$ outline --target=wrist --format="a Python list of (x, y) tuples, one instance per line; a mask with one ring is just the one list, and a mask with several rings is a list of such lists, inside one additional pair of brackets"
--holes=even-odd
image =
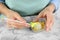
[(50, 4), (50, 5), (46, 7), (46, 11), (47, 10), (50, 12), (54, 12), (55, 8), (55, 5), (54, 4)]
[(1, 12), (4, 16), (5, 15), (9, 13), (9, 9), (4, 9), (6, 10), (2, 10)]
[(0, 3), (0, 13), (3, 14), (4, 14), (8, 13), (9, 9), (2, 3)]

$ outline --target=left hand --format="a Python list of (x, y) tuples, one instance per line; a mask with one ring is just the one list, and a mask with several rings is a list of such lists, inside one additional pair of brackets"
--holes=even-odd
[(52, 26), (54, 22), (54, 18), (53, 14), (54, 8), (55, 6), (52, 4), (49, 5), (49, 6), (44, 9), (44, 10), (40, 12), (38, 16), (32, 21), (34, 22), (39, 21), (40, 18), (46, 18), (46, 26), (45, 24), (46, 28), (46, 32), (47, 31), (51, 30), (51, 26)]

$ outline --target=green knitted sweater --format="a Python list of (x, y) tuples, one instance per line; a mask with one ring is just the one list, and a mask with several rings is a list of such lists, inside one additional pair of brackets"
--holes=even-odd
[(49, 5), (47, 4), (51, 1), (49, 0), (5, 0), (5, 2), (9, 8), (15, 11), (19, 12), (20, 15), (24, 16), (31, 15), (35, 14), (39, 12), (44, 8), (47, 6), (45, 5)]

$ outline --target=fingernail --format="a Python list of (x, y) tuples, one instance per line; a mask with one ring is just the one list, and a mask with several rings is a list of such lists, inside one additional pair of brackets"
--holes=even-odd
[(46, 31), (48, 32), (49, 30), (47, 27)]
[(28, 27), (31, 25), (27, 23), (25, 26)]
[(46, 25), (46, 30), (48, 33), (49, 30), (48, 25)]

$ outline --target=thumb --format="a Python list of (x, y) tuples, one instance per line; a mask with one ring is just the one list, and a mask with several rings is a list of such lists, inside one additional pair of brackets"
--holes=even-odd
[(35, 22), (39, 21), (40, 18), (42, 18), (43, 14), (39, 13), (41, 14), (37, 15), (35, 19), (33, 19), (33, 22)]

